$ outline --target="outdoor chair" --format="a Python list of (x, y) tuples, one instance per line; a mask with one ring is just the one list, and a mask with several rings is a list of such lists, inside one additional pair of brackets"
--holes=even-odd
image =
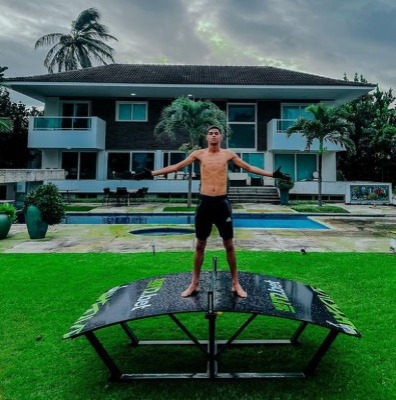
[(146, 187), (142, 187), (144, 188), (139, 188), (136, 192), (130, 193), (129, 194), (129, 198), (134, 200), (136, 203), (138, 200), (139, 199), (143, 199), (148, 191), (148, 188)]
[(148, 187), (144, 187), (139, 190), (138, 191), (138, 196), (136, 197), (141, 198), (144, 199), (148, 191)]
[(125, 203), (125, 206), (128, 202), (129, 197), (129, 193), (126, 187), (117, 187), (116, 190), (117, 205), (121, 205), (121, 201)]
[(102, 205), (107, 204), (105, 205), (109, 205), (112, 200), (116, 200), (116, 193), (113, 191), (108, 187), (104, 188), (103, 187), (103, 191), (104, 195)]

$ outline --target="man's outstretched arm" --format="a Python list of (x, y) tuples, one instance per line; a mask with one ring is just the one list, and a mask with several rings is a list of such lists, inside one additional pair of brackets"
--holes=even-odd
[(280, 167), (275, 171), (273, 173), (273, 177), (279, 179), (283, 180), (287, 180), (290, 181), (291, 179), (289, 174), (282, 173), (280, 170), (281, 170), (281, 167)]
[(231, 160), (235, 163), (234, 164), (250, 172), (260, 175), (268, 177), (272, 177), (278, 179), (286, 180), (290, 180), (290, 175), (281, 172), (281, 167), (280, 167), (276, 170), (274, 172), (270, 172), (257, 167), (251, 165), (241, 159), (240, 157), (236, 156)]
[(134, 177), (135, 180), (151, 179), (151, 177), (161, 175), (165, 175), (174, 172), (176, 172), (185, 167), (193, 163), (196, 159), (196, 158), (193, 152), (184, 160), (176, 164), (170, 165), (161, 169), (152, 171), (146, 168), (142, 171), (135, 174)]

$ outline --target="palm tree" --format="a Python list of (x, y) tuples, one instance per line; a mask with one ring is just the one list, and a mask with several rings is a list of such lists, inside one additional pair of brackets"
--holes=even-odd
[(335, 144), (341, 145), (350, 153), (355, 153), (355, 147), (354, 142), (350, 139), (349, 135), (353, 130), (353, 125), (345, 119), (340, 108), (332, 107), (322, 103), (317, 104), (313, 104), (307, 107), (305, 110), (313, 115), (314, 119), (300, 118), (291, 126), (285, 132), (289, 135), (297, 132), (306, 138), (306, 148), (309, 149), (316, 138), (319, 142), (318, 195), (318, 206), (322, 207), (322, 185), (323, 155), (326, 150), (324, 146), (325, 141)]
[[(182, 145), (179, 149), (188, 153), (200, 148), (201, 143), (205, 137), (206, 129), (212, 125), (215, 125), (222, 129), (226, 136), (230, 134), (230, 129), (227, 124), (227, 114), (210, 101), (195, 101), (185, 97), (179, 97), (162, 110), (160, 120), (156, 126), (154, 132), (158, 140), (167, 141), (175, 141), (177, 132), (188, 135), (188, 142)], [(192, 171), (192, 167), (190, 164), (188, 188), (188, 206), (191, 207)]]
[(82, 68), (92, 67), (92, 58), (106, 65), (106, 60), (111, 60), (114, 64), (113, 53), (113, 48), (104, 43), (102, 40), (117, 39), (108, 33), (108, 27), (99, 23), (100, 15), (99, 11), (94, 8), (90, 8), (81, 12), (75, 21), (72, 21), (70, 34), (56, 33), (46, 34), (38, 39), (35, 44), (35, 49), (43, 46), (54, 45), (49, 51), (44, 61), (44, 65), (48, 70), (49, 73), (53, 73), (56, 65), (58, 66), (58, 72)]

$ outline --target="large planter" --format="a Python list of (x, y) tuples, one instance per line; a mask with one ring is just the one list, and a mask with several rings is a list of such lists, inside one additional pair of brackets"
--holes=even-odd
[(280, 189), (279, 191), (280, 193), (280, 204), (283, 205), (288, 205), (289, 203), (289, 190)]
[(40, 239), (45, 238), (48, 228), (48, 224), (42, 220), (41, 213), (40, 209), (33, 205), (28, 205), (25, 216), (26, 223), (29, 236), (32, 239)]
[(12, 221), (8, 214), (4, 213), (0, 213), (0, 239), (5, 239), (7, 236), (10, 230), (12, 223)]

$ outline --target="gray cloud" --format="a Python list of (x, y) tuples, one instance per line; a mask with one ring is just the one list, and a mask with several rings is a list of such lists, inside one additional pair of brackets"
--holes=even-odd
[(0, 29), (0, 65), (9, 67), (7, 76), (18, 76), (47, 73), (42, 63), (49, 48), (34, 50), (34, 43), (41, 36), (47, 33), (69, 31), (71, 22), (83, 10), (90, 7), (97, 7), (102, 15), (101, 22), (108, 26), (111, 34), (119, 39), (107, 43), (115, 48), (115, 60), (119, 63), (145, 63), (158, 62), (196, 64), (262, 64), (273, 65), (341, 79), (345, 72), (351, 79), (355, 72), (364, 75), (371, 83), (379, 83), (383, 89), (396, 86), (396, 73), (394, 69), (395, 54), (393, 43), (396, 32), (396, 3), (392, 0), (218, 0), (97, 0), (91, 4), (83, 0), (70, 0), (63, 2), (56, 0), (46, 0), (45, 4), (40, 0), (1, 0)]

